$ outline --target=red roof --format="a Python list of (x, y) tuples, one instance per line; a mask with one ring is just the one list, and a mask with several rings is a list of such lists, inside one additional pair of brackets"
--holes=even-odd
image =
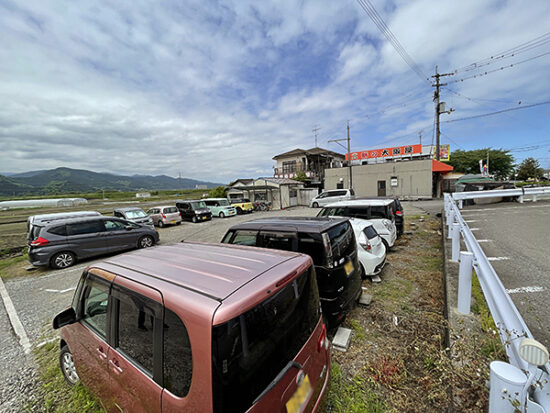
[(453, 167), (442, 162), (436, 160), (432, 160), (432, 171), (435, 172), (445, 173), (453, 171), (454, 169)]

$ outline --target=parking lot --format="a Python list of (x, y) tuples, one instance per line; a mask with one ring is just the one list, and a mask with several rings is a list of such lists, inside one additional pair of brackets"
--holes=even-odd
[[(18, 265), (18, 271), (25, 275), (5, 281), (5, 286), (32, 347), (35, 348), (53, 337), (54, 333), (50, 326), (52, 317), (69, 305), (77, 282), (84, 268), (94, 263), (97, 260), (88, 260), (63, 270), (53, 270), (42, 268), (28, 272), (24, 269), (30, 265), (25, 260)], [(3, 350), (0, 357), (0, 382), (10, 384), (0, 389), (0, 411), (16, 411), (23, 401), (25, 394), (34, 386), (38, 386), (32, 354), (26, 355), (10, 324), (5, 306), (0, 306), (0, 344)], [(181, 225), (159, 229), (161, 245), (187, 240), (211, 242), (219, 242), (227, 230), (234, 224), (253, 219), (276, 216), (314, 216), (318, 210), (304, 207), (298, 207), (287, 210), (260, 212), (223, 219), (216, 218), (211, 221), (194, 224), (186, 221)], [(419, 215), (424, 213), (419, 204), (411, 203), (404, 203), (405, 215)], [(442, 204), (438, 202), (430, 202), (422, 207), (440, 209)]]
[(549, 251), (550, 215), (550, 200), (535, 203), (527, 202), (521, 205), (514, 202), (508, 202), (496, 204), (468, 206), (461, 211), (463, 216), (494, 268), (535, 338), (550, 347), (550, 310), (545, 303), (550, 289), (550, 261), (548, 257)]

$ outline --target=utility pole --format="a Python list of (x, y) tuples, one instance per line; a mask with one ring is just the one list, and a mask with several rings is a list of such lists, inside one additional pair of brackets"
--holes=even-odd
[[(343, 147), (343, 148), (347, 150), (347, 155), (346, 155), (348, 167), (349, 169), (349, 189), (353, 189), (352, 176), (352, 170), (351, 157), (350, 130), (349, 119), (347, 122), (347, 138), (343, 139), (338, 139), (328, 140), (329, 143), (332, 142), (336, 143)], [(339, 142), (341, 142), (342, 141), (347, 141), (347, 148)]]
[(488, 149), (487, 152), (487, 176), (489, 176), (489, 154), (490, 149)]
[(445, 111), (445, 102), (440, 102), (440, 87), (448, 85), (440, 82), (440, 77), (445, 76), (450, 76), (454, 74), (452, 73), (438, 74), (438, 68), (436, 65), (435, 74), (432, 78), (435, 78), (436, 82), (432, 86), (436, 88), (433, 99), (436, 103), (436, 154), (436, 160), (439, 161), (440, 159), (440, 114), (445, 113), (450, 114), (454, 109), (450, 109), (449, 111)]
[(422, 144), (422, 131), (419, 131), (419, 142), (421, 146)]
[(318, 132), (321, 128), (320, 129), (319, 125), (315, 125), (315, 126), (312, 131), (313, 131), (315, 138), (315, 147), (317, 147), (318, 133)]

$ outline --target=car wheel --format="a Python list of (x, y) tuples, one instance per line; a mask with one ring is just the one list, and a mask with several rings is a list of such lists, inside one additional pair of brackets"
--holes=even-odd
[(220, 218), (225, 218), (225, 214), (222, 212), (220, 212), (219, 215)]
[(54, 255), (51, 259), (50, 264), (51, 262), (51, 267), (58, 269), (66, 268), (71, 266), (75, 263), (76, 259), (75, 255), (70, 252), (66, 251), (64, 252), (60, 252)]
[(165, 225), (163, 221), (161, 220), (159, 220), (158, 223), (158, 227), (161, 228), (165, 227)]
[(176, 225), (181, 225), (181, 223), (183, 222), (180, 221), (176, 222)]
[(80, 380), (75, 367), (73, 357), (68, 347), (65, 344), (61, 349), (59, 358), (61, 370), (64, 377), (67, 382), (72, 386), (76, 385)]
[(150, 247), (154, 245), (154, 238), (148, 235), (144, 235), (146, 236), (141, 237), (138, 242), (138, 248), (146, 248)]
[(237, 214), (239, 215), (243, 214), (243, 210), (239, 207), (237, 207)]
[(381, 238), (382, 241), (386, 249), (386, 252), (387, 254), (390, 250), (389, 244), (387, 242), (384, 238)]
[(198, 221), (197, 217), (195, 216), (192, 217), (192, 222), (195, 223), (199, 222)]
[(312, 205), (313, 208), (318, 208), (319, 206), (317, 202), (314, 202)]

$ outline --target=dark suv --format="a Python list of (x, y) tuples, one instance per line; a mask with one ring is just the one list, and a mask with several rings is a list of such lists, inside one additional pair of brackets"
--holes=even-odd
[(204, 201), (200, 200), (186, 200), (184, 201), (177, 201), (176, 206), (180, 213), (183, 220), (189, 220), (195, 223), (210, 220), (212, 219), (212, 214), (207, 206)]
[(222, 243), (238, 244), (299, 252), (310, 255), (316, 268), (317, 278), (323, 311), (328, 323), (332, 327), (338, 324), (352, 307), (361, 293), (361, 267), (358, 263), (355, 236), (348, 219), (333, 218), (286, 217), (255, 220), (236, 225), (230, 228), (224, 237)]
[(99, 216), (94, 217), (70, 219), (63, 221), (57, 221), (43, 226), (35, 225), (29, 239), (29, 260), (33, 266), (50, 266), (54, 268), (65, 268), (71, 266), (79, 259), (135, 248), (143, 248), (153, 246), (159, 239), (158, 232), (149, 226), (144, 226), (112, 217)]

